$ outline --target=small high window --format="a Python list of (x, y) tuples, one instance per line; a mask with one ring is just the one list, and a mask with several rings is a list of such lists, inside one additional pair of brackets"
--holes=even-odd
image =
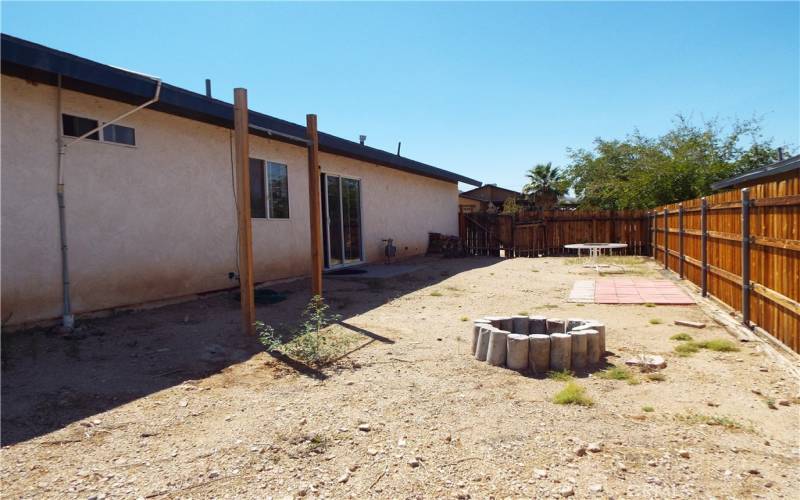
[(250, 174), (250, 190), (251, 218), (289, 219), (288, 170), (286, 164), (267, 162), (263, 160), (250, 158), (249, 162)]
[[(98, 121), (86, 118), (66, 114), (62, 114), (62, 118), (63, 132), (65, 136), (79, 137), (92, 130), (98, 127)], [(99, 141), (99, 134), (96, 132), (87, 137), (87, 139)]]
[[(62, 114), (63, 133), (65, 136), (80, 137), (98, 127), (100, 123), (96, 120), (67, 114)], [(102, 142), (106, 142), (134, 146), (135, 144), (135, 129), (117, 124), (110, 124), (102, 128)], [(94, 132), (85, 138), (91, 140), (100, 141), (100, 132)]]
[(103, 131), (103, 141), (133, 146), (135, 145), (135, 129), (133, 128), (115, 124), (104, 126)]

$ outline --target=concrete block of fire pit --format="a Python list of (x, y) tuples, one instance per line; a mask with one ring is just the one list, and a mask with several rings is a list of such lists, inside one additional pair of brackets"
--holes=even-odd
[(556, 371), (569, 370), (571, 367), (571, 337), (569, 334), (561, 333), (554, 333), (550, 335), (550, 369)]
[(474, 355), (476, 351), (481, 326), (491, 326), (490, 321), (483, 319), (479, 320), (475, 320), (473, 324), (472, 338), (471, 345), (471, 353)]
[(507, 337), (509, 334), (507, 331), (495, 329), (491, 331), (487, 354), (486, 362), (494, 366), (501, 366), (506, 363), (507, 349)]
[(588, 320), (583, 324), (574, 328), (573, 331), (597, 330), (599, 336), (600, 350), (601, 357), (605, 354), (606, 348), (606, 328), (604, 324), (596, 320)]
[(565, 321), (563, 319), (553, 318), (549, 318), (546, 320), (547, 328), (547, 334), (562, 333), (560, 334), (566, 333), (565, 325)]
[(529, 334), (536, 335), (547, 335), (547, 321), (546, 317), (542, 316), (529, 316)]
[(477, 342), (475, 354), (475, 358), (480, 361), (486, 361), (491, 333), (495, 328), (489, 325), (482, 325), (479, 329), (479, 336)]
[(521, 371), (526, 369), (528, 365), (529, 347), (529, 340), (528, 335), (520, 334), (511, 334), (507, 336), (507, 355), (506, 366), (513, 370)]
[(545, 374), (550, 369), (550, 336), (542, 334), (533, 334), (529, 336), (529, 347), (528, 364), (532, 372), (538, 375)]
[(512, 328), (511, 332), (515, 334), (519, 334), (528, 335), (529, 327), (529, 320), (528, 316), (520, 315), (512, 316)]
[(583, 333), (586, 335), (587, 343), (587, 361), (589, 366), (597, 366), (600, 362), (602, 354), (600, 348), (600, 336), (598, 331), (593, 329), (586, 329), (577, 333)]
[(587, 335), (585, 331), (574, 331), (570, 334), (571, 338), (571, 366), (573, 370), (584, 370), (587, 366)]

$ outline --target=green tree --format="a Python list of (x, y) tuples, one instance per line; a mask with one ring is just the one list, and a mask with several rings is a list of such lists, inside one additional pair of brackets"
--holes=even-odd
[(711, 183), (760, 167), (777, 159), (777, 149), (761, 135), (761, 125), (758, 119), (735, 121), (727, 128), (717, 120), (708, 120), (697, 126), (684, 116), (678, 115), (671, 130), (659, 137), (649, 138), (636, 131), (622, 140), (595, 139), (593, 150), (569, 150), (570, 164), (567, 169), (568, 176), (583, 208), (621, 209), (649, 208), (699, 197), (711, 193)]
[(529, 181), (523, 188), (523, 192), (536, 207), (546, 209), (551, 208), (556, 205), (558, 201), (558, 197), (566, 193), (569, 187), (569, 181), (565, 175), (557, 168), (553, 167), (551, 162), (543, 164), (537, 164), (526, 172)]
[(503, 204), (502, 214), (514, 215), (518, 213), (521, 209), (520, 205), (518, 204), (515, 196), (510, 196), (506, 198)]

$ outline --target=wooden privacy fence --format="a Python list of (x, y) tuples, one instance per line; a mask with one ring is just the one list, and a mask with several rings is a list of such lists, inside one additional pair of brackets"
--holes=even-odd
[(700, 287), (702, 295), (710, 294), (741, 313), (743, 323), (749, 327), (758, 326), (800, 354), (800, 179), (796, 178), (764, 183), (741, 190), (729, 191), (661, 207), (649, 213), (653, 254), (654, 259)]
[(625, 254), (650, 255), (649, 220), (645, 211), (573, 211), (550, 210), (546, 211), (524, 211), (514, 215), (497, 215), (481, 213), (460, 214), (460, 235), (464, 250), (471, 255), (499, 255), (502, 248), (506, 257), (532, 257), (548, 255), (560, 255), (574, 253), (564, 249), (564, 245), (576, 243), (601, 242), (627, 243), (628, 248), (616, 251)]

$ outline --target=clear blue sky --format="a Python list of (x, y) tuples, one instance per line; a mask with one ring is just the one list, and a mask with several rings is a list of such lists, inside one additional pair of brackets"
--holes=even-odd
[(22, 4), (2, 3), (2, 32), (110, 64), (158, 76), (168, 82), (203, 93), (205, 77), (212, 78), (215, 97), (231, 101), (234, 86), (247, 87), (252, 109), (304, 124), (305, 113), (318, 113), (321, 129), (353, 140), (366, 133), (369, 145), (393, 151), (401, 139), (403, 155), (508, 188), (521, 188), (525, 170), (537, 162), (566, 163), (566, 148), (590, 147), (594, 137), (619, 138), (637, 128), (649, 136), (665, 132), (677, 112), (703, 119), (763, 116), (765, 133), (779, 143), (800, 144), (800, 3), (681, 3), (373, 4), (161, 3)]

